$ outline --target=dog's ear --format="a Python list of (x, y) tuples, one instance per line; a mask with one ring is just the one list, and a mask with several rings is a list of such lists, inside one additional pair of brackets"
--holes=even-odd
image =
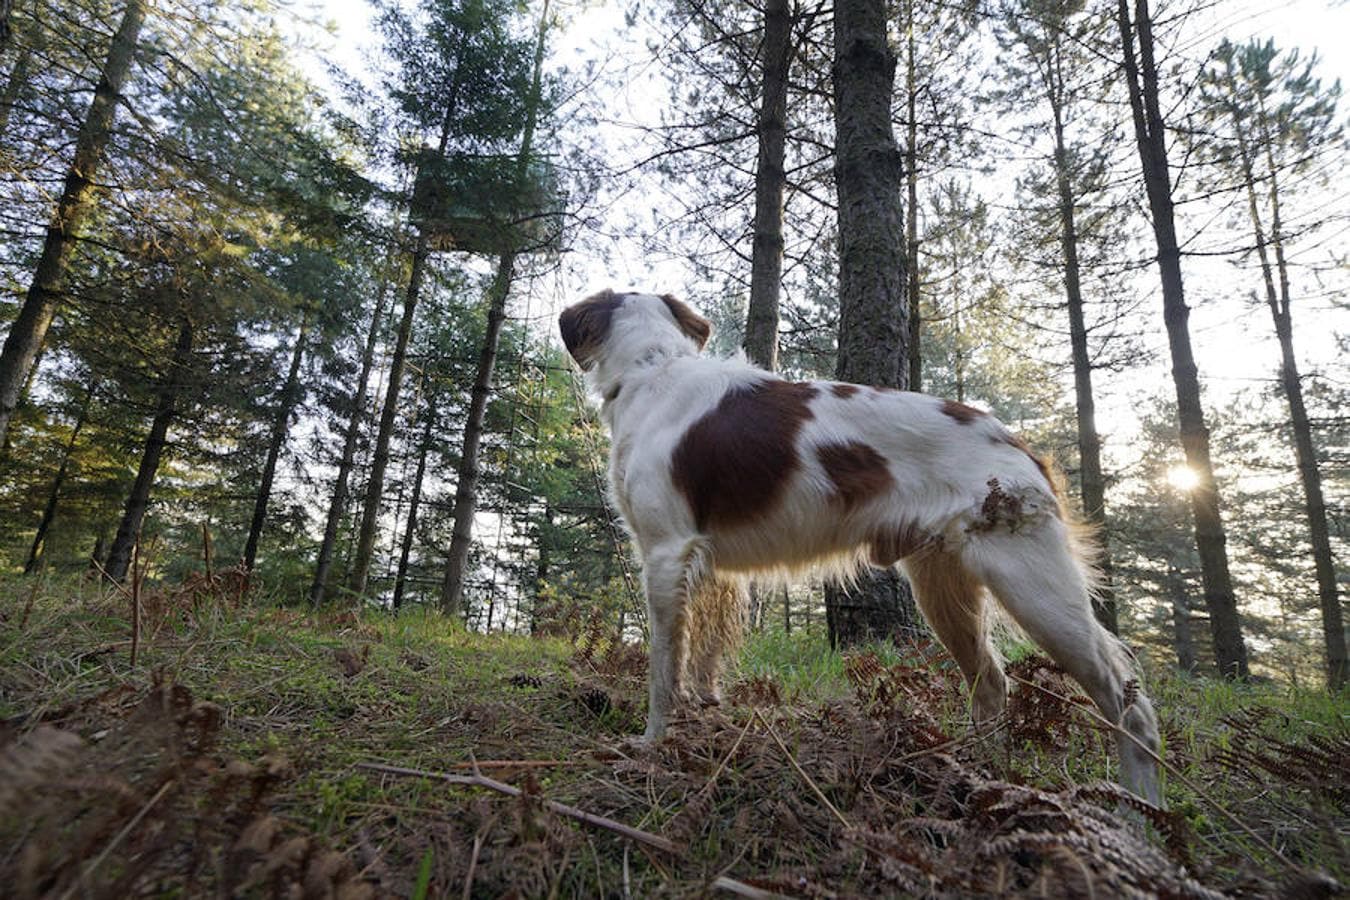
[(672, 295), (668, 294), (661, 296), (675, 318), (682, 331), (697, 343), (699, 350), (702, 350), (711, 334), (712, 328), (711, 323), (697, 313), (689, 306)]
[(566, 348), (583, 370), (589, 370), (594, 363), (595, 357), (608, 336), (612, 314), (623, 303), (623, 295), (616, 295), (612, 290), (604, 290), (564, 310), (559, 317), (559, 326)]

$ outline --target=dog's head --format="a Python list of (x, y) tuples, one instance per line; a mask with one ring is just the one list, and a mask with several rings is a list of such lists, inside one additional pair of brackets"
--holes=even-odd
[(691, 342), (700, 352), (711, 334), (711, 324), (686, 304), (670, 295), (626, 294), (605, 290), (565, 309), (558, 320), (566, 348), (583, 370), (589, 370), (620, 344), (632, 345), (660, 343), (663, 338)]

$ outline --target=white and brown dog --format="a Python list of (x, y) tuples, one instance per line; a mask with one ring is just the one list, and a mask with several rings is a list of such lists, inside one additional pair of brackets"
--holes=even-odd
[(1094, 619), (1091, 608), (1092, 571), (1046, 465), (998, 420), (971, 407), (921, 394), (830, 382), (790, 383), (745, 362), (701, 357), (710, 323), (674, 297), (604, 291), (564, 310), (559, 320), (564, 343), (603, 400), (601, 413), (612, 434), (610, 472), (613, 495), (642, 556), (650, 628), (650, 700), (645, 738), (660, 738), (676, 698), (692, 695), (715, 702), (722, 654), (739, 636), (746, 576), (792, 573), (817, 564), (846, 577), (865, 565), (903, 565), (925, 618), (957, 662), (970, 688), (977, 722), (996, 716), (1005, 705), (1006, 679), (990, 638), (986, 587), (1018, 624), (1083, 686), (1105, 717), (1129, 733), (1118, 735), (1123, 785), (1156, 804), (1160, 799), (1157, 722), (1149, 700), (1139, 691), (1129, 651)]

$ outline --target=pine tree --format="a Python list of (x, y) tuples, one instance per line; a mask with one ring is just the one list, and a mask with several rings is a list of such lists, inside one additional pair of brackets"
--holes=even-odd
[[(1265, 304), (1270, 311), (1281, 354), (1281, 387), (1288, 406), (1321, 605), (1328, 685), (1334, 690), (1344, 687), (1350, 675), (1343, 618), (1315, 443), (1293, 343), (1292, 313), (1294, 296), (1287, 253), (1293, 232), (1286, 213), (1288, 184), (1297, 180), (1307, 190), (1309, 175), (1317, 175), (1327, 151), (1339, 151), (1342, 132), (1335, 115), (1340, 84), (1327, 89), (1312, 74), (1315, 59), (1302, 64), (1297, 53), (1280, 54), (1272, 41), (1253, 41), (1240, 47), (1224, 40), (1200, 82), (1209, 118), (1214, 121), (1216, 133), (1200, 143), (1222, 173), (1221, 178), (1239, 186), (1245, 198), (1254, 250), (1258, 259)], [(1315, 223), (1305, 223), (1295, 229), (1304, 236), (1316, 230)]]
[(131, 68), (145, 14), (144, 0), (127, 0), (118, 29), (112, 38), (97, 87), (77, 139), (74, 156), (66, 176), (63, 191), (47, 231), (44, 246), (18, 318), (12, 324), (0, 354), (0, 441), (4, 440), (23, 387), (30, 376), (61, 297), (66, 270), (76, 244), (92, 212), (96, 198), (95, 185), (109, 139), (120, 94)]
[[(902, 171), (890, 117), (896, 59), (887, 42), (885, 4), (879, 0), (837, 0), (834, 9), (835, 48), (834, 73), (839, 250), (839, 343), (836, 377), (842, 380), (903, 389), (908, 376), (906, 344), (907, 335), (902, 218), (900, 198)], [(832, 588), (826, 595), (831, 644), (846, 645), (895, 635), (898, 630), (912, 627), (919, 621), (912, 596), (898, 573), (890, 569), (867, 573), (853, 589)]]
[[(455, 175), (451, 149), (469, 154), (461, 161), (471, 165), (476, 156), (495, 148), (518, 129), (528, 62), (524, 43), (510, 34), (509, 24), (515, 5), (499, 0), (428, 0), (421, 7), (426, 20), (417, 26), (397, 8), (387, 8), (382, 19), (389, 49), (400, 69), (389, 88), (404, 118), (422, 135), (430, 131), (438, 136), (432, 148), (417, 147), (417, 185), (427, 192), (437, 188), (436, 181)], [(375, 537), (405, 368), (408, 346), (436, 235), (432, 223), (424, 217), (418, 224), (397, 335), (393, 349), (353, 563), (347, 586), (356, 596), (365, 594), (374, 552)]]
[(1037, 223), (1056, 235), (1060, 253), (1058, 263), (1067, 311), (1076, 409), (1078, 477), (1084, 515), (1099, 535), (1097, 562), (1104, 576), (1093, 609), (1100, 623), (1114, 633), (1119, 629), (1111, 582), (1111, 562), (1106, 512), (1106, 487), (1093, 386), (1093, 352), (1084, 286), (1084, 244), (1118, 223), (1108, 216), (1083, 209), (1091, 204), (1109, 208), (1109, 202), (1102, 197), (1108, 176), (1105, 155), (1110, 143), (1080, 130), (1098, 66), (1091, 46), (1110, 22), (1094, 12), (1085, 12), (1083, 0), (1031, 0), (1005, 7), (1000, 20), (1002, 44), (1011, 52), (1004, 62), (1013, 82), (1001, 92), (1006, 103), (1017, 111), (1028, 110), (1039, 119), (1037, 131), (1048, 132), (1050, 147), (1044, 175), (1037, 173), (1022, 182), (1023, 187), (1047, 189), (1054, 217), (1036, 216)]
[(1197, 368), (1191, 346), (1178, 240), (1174, 220), (1172, 190), (1153, 41), (1152, 22), (1147, 0), (1136, 0), (1133, 21), (1127, 0), (1118, 0), (1117, 15), (1125, 81), (1128, 92), (1137, 146), (1152, 217), (1163, 296), (1164, 318), (1171, 354), (1181, 441), (1188, 464), (1200, 482), (1190, 494), (1213, 640), (1221, 674), (1226, 678), (1245, 679), (1248, 675), (1247, 652), (1229, 568), (1219, 491), (1215, 481)]

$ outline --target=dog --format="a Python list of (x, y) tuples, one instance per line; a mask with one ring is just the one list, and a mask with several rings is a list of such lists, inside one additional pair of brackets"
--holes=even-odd
[(1069, 514), (1052, 468), (995, 418), (968, 405), (917, 393), (828, 381), (790, 382), (740, 360), (700, 356), (712, 330), (709, 322), (674, 296), (603, 291), (563, 310), (558, 323), (566, 347), (602, 401), (601, 416), (611, 432), (610, 479), (612, 495), (641, 556), (650, 636), (649, 708), (644, 740), (659, 739), (677, 700), (718, 701), (721, 660), (741, 634), (749, 577), (787, 577), (816, 566), (845, 579), (866, 566), (902, 566), (924, 617), (964, 674), (977, 724), (997, 717), (1006, 703), (1007, 681), (990, 637), (987, 595), (992, 595), (1018, 625), (1083, 687), (1106, 719), (1116, 725), (1122, 785), (1155, 805), (1160, 803), (1158, 720), (1135, 672), (1134, 657), (1093, 617), (1089, 542)]

